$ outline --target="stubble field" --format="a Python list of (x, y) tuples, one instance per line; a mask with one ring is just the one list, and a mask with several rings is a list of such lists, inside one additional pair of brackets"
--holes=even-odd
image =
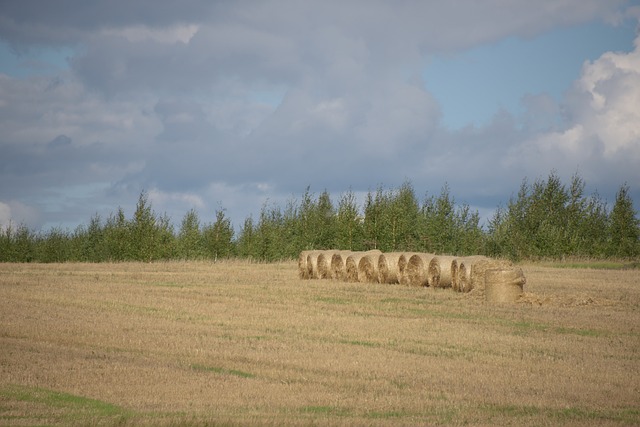
[(527, 279), (526, 296), (516, 304), (492, 305), (477, 296), (439, 289), (298, 279), (296, 262), (265, 264), (233, 261), (214, 263), (199, 262), (96, 264), (0, 264), (0, 425), (526, 425), (640, 425), (640, 270), (569, 269), (521, 264)]

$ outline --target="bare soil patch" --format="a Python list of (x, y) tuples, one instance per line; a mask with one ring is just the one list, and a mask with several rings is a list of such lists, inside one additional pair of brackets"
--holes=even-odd
[(461, 294), (450, 290), (375, 283), (348, 283), (335, 280), (302, 280), (296, 262), (261, 264), (231, 261), (214, 263), (198, 262), (97, 264), (0, 264), (0, 425), (204, 425), (640, 425), (640, 273), (636, 270), (560, 269), (536, 265), (520, 265), (527, 279), (524, 296), (512, 304), (489, 304), (477, 293)]

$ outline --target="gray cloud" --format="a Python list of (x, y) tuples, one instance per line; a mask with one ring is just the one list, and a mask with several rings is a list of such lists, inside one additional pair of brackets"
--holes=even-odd
[[(488, 126), (449, 131), (440, 127), (441, 109), (420, 78), (428, 55), (452, 53), (507, 37), (532, 37), (550, 29), (601, 19), (615, 21), (624, 10), (624, 1), (477, 2), (472, 0), (459, 2), (262, 2), (37, 2), (4, 2), (0, 8), (0, 38), (19, 50), (42, 45), (74, 47), (69, 70), (53, 78), (16, 78), (0, 75), (0, 146), (4, 155), (0, 158), (2, 218), (29, 205), (43, 224), (74, 214), (76, 222), (87, 221), (94, 210), (134, 204), (140, 189), (150, 190), (159, 210), (174, 213), (174, 220), (193, 206), (209, 213), (221, 204), (233, 211), (236, 225), (247, 212), (257, 213), (264, 200), (282, 201), (310, 185), (319, 192), (326, 188), (336, 195), (350, 188), (361, 193), (380, 184), (394, 186), (409, 178), (421, 194), (426, 190), (436, 194), (446, 181), (459, 199), (484, 209), (494, 208), (497, 200), (506, 201), (524, 176), (537, 177), (554, 167), (580, 169), (587, 179), (608, 186), (639, 178), (632, 165), (638, 160), (633, 126), (627, 131), (627, 146), (608, 152), (613, 134), (605, 134), (617, 110), (629, 112), (626, 86), (638, 87), (622, 57), (605, 58), (584, 71), (562, 105), (542, 93), (524, 97), (525, 118), (499, 111)], [(596, 92), (607, 99), (611, 114), (587, 107)], [(594, 72), (611, 72), (594, 80), (594, 89), (581, 87)], [(577, 156), (567, 150), (567, 140), (581, 144)], [(606, 179), (598, 172), (603, 165), (616, 172)], [(55, 213), (46, 213), (52, 199), (57, 199)]]

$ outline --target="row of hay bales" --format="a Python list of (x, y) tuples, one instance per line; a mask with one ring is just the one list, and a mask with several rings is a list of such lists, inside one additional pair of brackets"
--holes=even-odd
[(521, 269), (515, 267), (510, 261), (493, 259), (483, 256), (475, 256), (457, 257), (415, 252), (396, 252), (384, 253), (378, 250), (360, 252), (337, 250), (323, 250), (319, 251), (301, 251), (298, 261), (299, 276), (303, 279), (331, 279), (349, 282), (397, 284), (420, 287), (425, 286), (436, 288), (450, 288), (457, 292), (474, 292), (487, 295), (487, 299), (512, 300), (521, 294), (526, 280)]

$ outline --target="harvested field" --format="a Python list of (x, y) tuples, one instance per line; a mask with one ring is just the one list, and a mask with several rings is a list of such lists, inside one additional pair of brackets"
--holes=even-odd
[(0, 425), (540, 425), (640, 425), (640, 384), (637, 373), (640, 362), (640, 275), (638, 270), (560, 269), (534, 265), (518, 265), (527, 277), (524, 295), (515, 304), (491, 305), (476, 293), (443, 292), (431, 288), (299, 279), (296, 261), (268, 264), (229, 261), (215, 263), (197, 262), (94, 264), (0, 264)]

